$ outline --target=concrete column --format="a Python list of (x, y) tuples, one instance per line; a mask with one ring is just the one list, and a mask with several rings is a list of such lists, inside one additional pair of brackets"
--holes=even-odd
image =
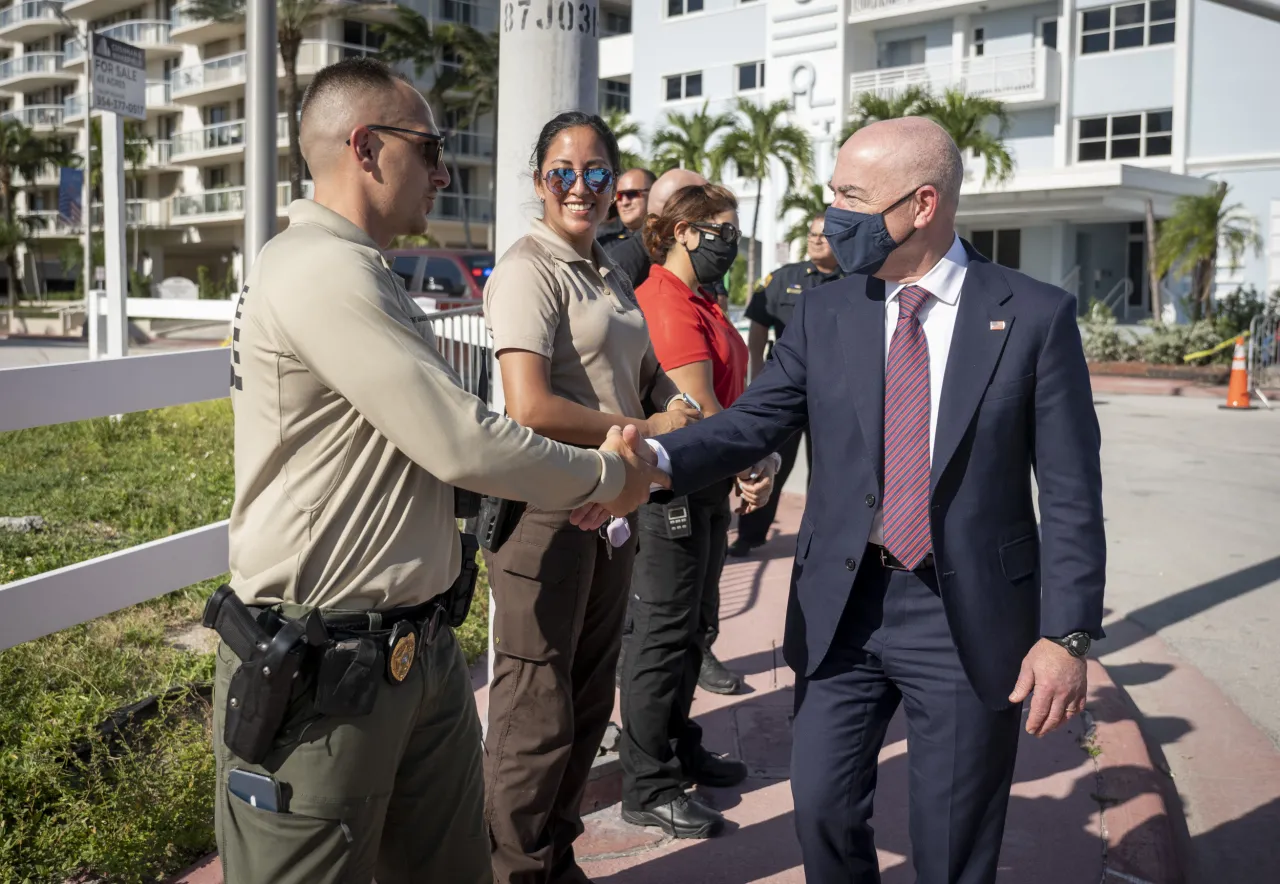
[(1178, 174), (1186, 174), (1189, 141), (1191, 107), (1190, 94), (1192, 70), (1191, 47), (1195, 3), (1190, 0), (1177, 0), (1175, 12), (1177, 21), (1176, 34), (1173, 103), (1173, 126), (1171, 171)]
[(107, 355), (113, 358), (127, 355), (128, 339), (126, 307), (127, 283), (125, 276), (125, 213), (123, 169), (124, 120), (118, 113), (103, 113), (102, 118), (102, 171), (104, 222), (104, 242), (107, 302)]
[(1071, 166), (1073, 159), (1071, 154), (1074, 128), (1072, 104), (1077, 16), (1075, 0), (1063, 0), (1063, 10), (1059, 25), (1058, 51), (1060, 59), (1061, 88), (1058, 115), (1054, 130), (1055, 148), (1055, 167), (1060, 168)]
[(969, 44), (971, 20), (969, 14), (957, 14), (953, 20), (951, 74), (951, 86), (958, 87), (962, 85), (964, 73), (964, 63), (969, 51)]
[(571, 3), (558, 0), (534, 0), (530, 9), (503, 3), (499, 22), (500, 42), (500, 70), (504, 72), (499, 84), (498, 111), (495, 254), (499, 258), (511, 244), (527, 232), (529, 219), (537, 214), (528, 208), (533, 196), (529, 159), (541, 128), (557, 114), (570, 109), (598, 113), (598, 0)]
[[(245, 240), (243, 264), (246, 272), (264, 245), (275, 233), (277, 214), (277, 39), (276, 2), (249, 3), (247, 16), (246, 53), (247, 83), (246, 87), (245, 190)], [(302, 194), (292, 194), (290, 198), (299, 198)]]

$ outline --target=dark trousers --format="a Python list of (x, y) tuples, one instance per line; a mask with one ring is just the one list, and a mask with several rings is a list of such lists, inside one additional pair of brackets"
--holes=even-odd
[(812, 441), (807, 427), (789, 438), (778, 451), (782, 459), (781, 467), (774, 481), (773, 492), (767, 504), (757, 511), (741, 516), (738, 521), (738, 539), (756, 545), (763, 544), (767, 537), (767, 533), (775, 518), (783, 486), (795, 466), (802, 437), (806, 452), (809, 474), (812, 475)]
[(578, 884), (587, 880), (576, 864), (572, 844), (583, 830), (579, 806), (614, 704), (615, 673), (636, 545), (634, 538), (615, 550), (596, 532), (585, 532), (569, 524), (569, 512), (545, 512), (529, 507), (498, 552), (485, 555), (495, 606), (493, 626), (495, 654), (485, 752), (485, 818), (489, 828), (495, 881), (501, 884)]
[(666, 536), (666, 512), (660, 504), (645, 504), (638, 513), (640, 535), (626, 625), (621, 694), (623, 732), (620, 753), (624, 773), (623, 807), (639, 811), (671, 801), (682, 792), (682, 771), (691, 765), (702, 751), (700, 727), (690, 719), (690, 710), (701, 664), (702, 649), (699, 634), (703, 599), (718, 585), (724, 561), (730, 515), (728, 499), (729, 483), (721, 483), (689, 497), (690, 536), (676, 539)]
[(793, 737), (792, 782), (797, 826), (808, 884), (878, 884), (880, 877), (870, 821), (877, 776), (877, 760), (889, 722), (900, 702), (904, 705), (908, 733), (909, 817), (912, 857), (919, 884), (990, 884), (995, 881), (1019, 732), (1020, 706), (994, 711), (979, 701), (962, 670), (948, 627), (934, 572), (886, 571), (870, 554), (856, 582), (831, 650), (811, 679), (798, 679)]

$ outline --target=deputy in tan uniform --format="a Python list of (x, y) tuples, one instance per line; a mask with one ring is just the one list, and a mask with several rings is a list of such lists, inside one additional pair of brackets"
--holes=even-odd
[(597, 500), (619, 515), (645, 500), (653, 473), (641, 465), (616, 429), (598, 452), (551, 442), (484, 408), (437, 353), (430, 327), (380, 253), (397, 234), (422, 233), (436, 195), (450, 180), (440, 161), (442, 142), (427, 104), (413, 88), (376, 60), (354, 59), (321, 70), (303, 97), (301, 147), (315, 180), (315, 199), (292, 202), (289, 227), (259, 254), (237, 304), (232, 350), (236, 497), (229, 525), (231, 588), (214, 595), (205, 618), (221, 634), (215, 687), (216, 829), (225, 878), (234, 884), (347, 884), (430, 882), (489, 884), (493, 879), (483, 817), (481, 732), (465, 662), (449, 626), (463, 559), (455, 515), (455, 487), (568, 510)]

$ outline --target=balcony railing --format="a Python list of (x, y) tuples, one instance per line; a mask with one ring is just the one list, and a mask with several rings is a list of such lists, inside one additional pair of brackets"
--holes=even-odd
[(172, 8), (170, 22), (172, 28), (177, 29), (187, 27), (207, 20), (205, 17), (197, 15), (192, 12), (193, 3), (181, 3)]
[[(246, 53), (241, 51), (224, 56), (207, 60), (200, 64), (179, 68), (173, 72), (173, 95), (181, 95), (200, 90), (244, 83), (246, 74)], [(325, 41), (303, 41), (299, 48), (297, 67), (298, 73), (312, 73), (330, 64), (349, 58), (377, 54), (377, 49), (365, 46)], [(282, 66), (278, 64), (279, 74), (283, 73)]]
[(0, 30), (6, 29), (18, 24), (28, 24), (39, 21), (46, 21), (52, 23), (60, 22), (58, 14), (62, 6), (62, 0), (27, 0), (0, 11)]
[[(143, 48), (172, 46), (176, 49), (180, 48), (171, 39), (172, 22), (157, 20), (131, 20), (112, 25), (98, 31), (96, 33)], [(64, 62), (68, 64), (80, 61), (84, 56), (84, 43), (78, 41), (68, 42), (64, 48)]]
[(1053, 104), (1058, 98), (1058, 53), (1044, 46), (1028, 51), (999, 55), (968, 57), (958, 60), (880, 69), (854, 73), (851, 77), (851, 95), (871, 93), (887, 98), (914, 85), (935, 92), (950, 88), (960, 89), (967, 94), (995, 98), (1008, 102), (1040, 101)]
[(84, 95), (81, 93), (75, 93), (66, 98), (63, 105), (64, 119), (76, 118), (84, 115)]
[[(174, 138), (174, 157), (181, 158), (205, 152), (242, 146), (246, 135), (246, 124), (244, 119), (216, 124), (187, 132), (177, 133)], [(282, 113), (277, 116), (277, 143), (287, 143), (287, 115)]]
[[(127, 226), (132, 227), (143, 226), (158, 227), (167, 225), (168, 217), (168, 201), (155, 199), (128, 199), (125, 204), (125, 221)], [(100, 227), (103, 223), (103, 203), (96, 203), (92, 206), (91, 219), (93, 225)]]
[(39, 234), (48, 235), (69, 235), (74, 233), (80, 228), (74, 228), (59, 216), (58, 209), (50, 210), (33, 210), (22, 213), (22, 217), (33, 221), (34, 230)]
[(172, 105), (172, 85), (169, 81), (157, 80), (148, 80), (146, 84), (145, 103), (147, 107), (166, 107)]
[(494, 140), (492, 136), (468, 131), (462, 131), (449, 134), (446, 143), (446, 152), (454, 152), (461, 156), (491, 158), (494, 154)]
[(34, 105), (18, 109), (7, 111), (0, 115), (0, 119), (14, 119), (29, 127), (56, 127), (61, 126), (64, 120), (64, 106), (58, 105)]
[(870, 17), (877, 13), (892, 14), (898, 14), (912, 12), (925, 7), (930, 8), (948, 5), (945, 0), (851, 0), (850, 9), (850, 16), (865, 16)]
[(35, 52), (0, 62), (0, 83), (24, 77), (42, 74), (58, 73), (62, 72), (64, 60), (62, 53), (50, 52)]
[(461, 220), (464, 202), (467, 208), (469, 222), (488, 223), (492, 221), (493, 215), (493, 205), (492, 200), (486, 197), (446, 193), (442, 193), (436, 199), (432, 216), (449, 220)]
[[(243, 214), (245, 203), (245, 186), (222, 188), (189, 194), (179, 194), (171, 198), (171, 216), (175, 219), (195, 220), (207, 216), (231, 216)], [(280, 182), (277, 186), (277, 210), (284, 211), (291, 199), (291, 186), (289, 182)], [(309, 198), (313, 195), (314, 189), (312, 181), (304, 181), (304, 196)]]

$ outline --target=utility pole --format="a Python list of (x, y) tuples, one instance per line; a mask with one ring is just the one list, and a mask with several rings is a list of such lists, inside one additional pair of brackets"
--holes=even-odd
[[(242, 284), (261, 249), (275, 233), (277, 205), (277, 45), (277, 4), (272, 0), (261, 0), (246, 5), (246, 61), (245, 216), (245, 238), (242, 259)], [(299, 198), (302, 194), (291, 194), (291, 199)]]
[(495, 256), (500, 257), (507, 248), (528, 231), (530, 216), (526, 208), (533, 196), (529, 158), (541, 128), (558, 113), (572, 109), (598, 114), (598, 0), (572, 3), (534, 0), (530, 3), (503, 3), (500, 8), (499, 29), (500, 36), (498, 101)]

